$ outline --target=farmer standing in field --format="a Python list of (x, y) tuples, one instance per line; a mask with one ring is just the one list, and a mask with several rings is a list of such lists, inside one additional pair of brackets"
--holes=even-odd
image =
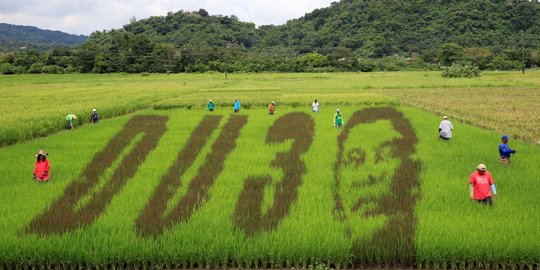
[(476, 171), (470, 176), (470, 200), (489, 205), (493, 208), (493, 204), (492, 191), (494, 196), (496, 199), (496, 191), (494, 183), (490, 172), (486, 170), (486, 166), (483, 164), (479, 164)]
[(440, 138), (446, 141), (453, 137), (452, 136), (453, 126), (451, 122), (449, 121), (447, 116), (444, 116), (442, 121), (440, 123), (439, 128), (439, 132)]
[(501, 164), (506, 165), (510, 164), (510, 160), (511, 154), (515, 154), (516, 152), (517, 151), (512, 149), (507, 145), (509, 138), (507, 135), (503, 135), (501, 144), (499, 145), (500, 161)]
[(343, 117), (341, 112), (339, 108), (338, 108), (334, 116), (334, 126), (340, 128), (342, 127), (343, 123)]
[(234, 112), (237, 113), (239, 112), (241, 107), (240, 102), (238, 99), (239, 98), (235, 98), (234, 108)]
[(210, 99), (208, 104), (207, 107), (210, 112), (213, 112), (215, 107), (214, 103), (213, 103), (212, 99)]
[(35, 155), (37, 159), (35, 165), (33, 176), (33, 180), (34, 179), (38, 181), (49, 181), (50, 177), (50, 172), (49, 174), (50, 166), (49, 162), (46, 157), (47, 154), (43, 149), (39, 150), (38, 154)]
[(268, 109), (269, 115), (274, 115), (275, 109), (276, 109), (276, 105), (275, 101), (273, 101), (269, 104)]
[(319, 110), (319, 106), (320, 106), (318, 101), (316, 98), (312, 104), (312, 111), (314, 112), (318, 112)]
[(92, 123), (97, 124), (99, 120), (99, 116), (95, 108), (92, 110), (92, 114), (90, 119)]
[(66, 116), (67, 128), (69, 129), (73, 129), (74, 127), (73, 125), (73, 121), (77, 119), (76, 115), (74, 114), (69, 114)]

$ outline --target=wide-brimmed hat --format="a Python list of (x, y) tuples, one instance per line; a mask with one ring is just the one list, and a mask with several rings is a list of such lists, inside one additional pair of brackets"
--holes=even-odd
[(340, 112), (340, 111), (339, 107), (336, 111), (336, 112)]
[(42, 149), (40, 149), (37, 154), (35, 154), (36, 157), (40, 155), (41, 155), (45, 156), (49, 154), (47, 153)]
[(444, 116), (443, 119), (448, 119), (448, 116)]
[(92, 111), (95, 112), (96, 112), (96, 111), (95, 107)]
[(486, 171), (486, 165), (484, 164), (480, 164), (477, 166), (477, 170)]
[(77, 116), (73, 114), (72, 119), (75, 120), (77, 119)]

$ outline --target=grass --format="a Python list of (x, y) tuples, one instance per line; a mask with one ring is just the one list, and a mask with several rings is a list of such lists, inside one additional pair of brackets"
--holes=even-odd
[[(322, 106), (320, 113), (311, 113), (308, 108), (278, 107), (277, 115), (269, 116), (264, 109), (243, 110), (238, 116), (247, 117), (247, 123), (239, 131), (238, 138), (230, 137), (236, 144), (224, 158), (222, 172), (216, 171), (205, 195), (187, 219), (178, 221), (152, 237), (142, 237), (137, 229), (137, 221), (183, 149), (189, 148), (192, 134), (208, 113), (203, 110), (147, 110), (106, 120), (97, 125), (85, 125), (72, 131), (63, 131), (48, 137), (0, 148), (0, 170), (3, 174), (0, 192), (0, 231), (0, 267), (26, 266), (109, 267), (124, 266), (141, 267), (295, 267), (324, 263), (335, 267), (396, 266), (411, 259), (420, 268), (450, 266), (474, 268), (487, 264), (499, 267), (539, 266), (540, 250), (540, 203), (537, 195), (540, 191), (538, 186), (540, 157), (538, 147), (524, 142), (511, 140), (510, 145), (518, 150), (510, 167), (499, 166), (497, 148), (500, 137), (498, 133), (455, 121), (454, 138), (448, 142), (439, 141), (436, 131), (440, 117), (416, 108), (398, 106), (395, 115), (403, 114), (405, 118), (398, 121), (384, 118), (373, 122), (363, 121), (351, 128), (342, 148), (347, 165), (340, 168), (341, 181), (356, 189), (352, 193), (346, 188), (341, 191), (348, 206), (354, 204), (358, 198), (372, 196), (380, 198), (359, 207), (358, 213), (350, 212), (347, 222), (337, 218), (333, 193), (335, 189), (334, 166), (341, 150), (337, 140), (345, 129), (332, 128), (331, 121), (334, 109)], [(167, 116), (167, 130), (137, 168), (129, 168), (132, 173), (95, 220), (59, 234), (29, 233), (25, 231), (30, 223), (57, 202), (72, 185), (89, 183), (79, 177), (106, 146), (137, 115)], [(414, 152), (404, 152), (411, 161), (420, 161), (419, 188), (410, 190), (419, 196), (414, 203), (414, 253), (403, 260), (385, 258), (394, 246), (378, 245), (376, 251), (369, 253), (356, 248), (358, 242), (370, 243), (378, 232), (390, 229), (393, 234), (399, 229), (386, 221), (392, 220), (391, 210), (383, 203), (385, 194), (396, 195), (391, 176), (402, 164), (390, 142), (404, 142)], [(286, 186), (288, 166), (274, 166), (282, 153), (294, 153), (305, 167), (292, 204), (277, 225), (250, 233), (237, 225), (238, 205), (251, 202), (242, 197), (249, 179), (254, 176), (268, 176), (264, 188), (255, 193), (260, 199), (260, 215), (271, 213), (282, 186)], [(212, 166), (208, 161), (219, 152), (213, 145), (222, 140), (221, 134), (231, 116), (230, 111), (219, 108), (213, 115), (222, 117), (219, 125), (199, 150), (191, 166), (187, 165), (180, 185), (169, 190), (179, 199), (189, 192), (203, 170)], [(285, 135), (296, 140), (267, 140), (281, 116), (299, 113), (308, 115), (314, 123), (313, 140), (306, 149), (293, 151), (298, 137)], [(485, 163), (494, 177), (498, 193), (494, 210), (470, 203), (468, 199), (468, 178), (478, 163)], [(39, 184), (31, 180), (34, 153), (41, 147), (50, 152), (52, 182)], [(364, 106), (341, 107), (345, 117), (345, 127), (358, 118), (352, 114), (359, 110), (358, 119), (376, 114)], [(382, 214), (367, 217), (362, 214), (383, 205)], [(409, 121), (412, 129), (407, 131), (395, 126)], [(303, 125), (295, 119), (287, 129), (293, 130)], [(417, 142), (412, 141), (410, 132), (414, 132)], [(123, 160), (116, 159), (112, 164), (121, 164)], [(368, 171), (373, 173), (376, 180), (370, 179)], [(120, 159), (129, 159), (128, 155), (120, 155)]]
[(540, 140), (538, 126), (540, 110), (535, 103), (538, 99), (540, 83), (540, 71), (531, 71), (523, 75), (517, 72), (485, 72), (482, 77), (473, 79), (443, 79), (438, 72), (337, 73), (333, 74), (231, 74), (227, 81), (222, 74), (188, 74), (143, 76), (139, 75), (118, 74), (28, 75), (0, 76), (0, 107), (4, 110), (0, 119), (0, 147), (48, 135), (63, 130), (67, 113), (76, 113), (79, 119), (75, 126), (88, 123), (92, 108), (96, 108), (104, 119), (151, 107), (159, 109), (184, 108), (204, 108), (209, 98), (213, 99), (218, 107), (231, 107), (234, 97), (239, 97), (244, 107), (265, 107), (272, 99), (280, 106), (286, 105), (298, 108), (309, 105), (313, 99), (318, 98), (322, 106), (395, 105), (404, 103), (442, 114), (447, 114), (460, 120), (482, 127), (508, 133), (528, 142), (538, 144)]

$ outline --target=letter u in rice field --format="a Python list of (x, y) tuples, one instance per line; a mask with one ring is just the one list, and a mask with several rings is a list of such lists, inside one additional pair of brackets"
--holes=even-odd
[(213, 145), (204, 165), (200, 167), (196, 176), (189, 184), (187, 193), (182, 196), (171, 211), (167, 212), (167, 205), (183, 182), (187, 182), (183, 175), (193, 163), (206, 143), (221, 121), (221, 116), (206, 116), (192, 133), (185, 146), (178, 154), (176, 161), (169, 169), (168, 173), (162, 178), (159, 185), (148, 203), (135, 222), (135, 226), (141, 236), (155, 236), (181, 222), (190, 218), (192, 214), (209, 199), (209, 191), (215, 180), (224, 168), (224, 163), (227, 157), (236, 147), (236, 141), (240, 134), (241, 129), (247, 124), (247, 116), (239, 115), (231, 115)]
[[(168, 117), (164, 116), (135, 116), (125, 124), (123, 129), (110, 140), (103, 150), (96, 154), (78, 178), (70, 183), (65, 190), (63, 196), (52, 204), (45, 212), (36, 217), (26, 228), (26, 232), (44, 235), (62, 233), (90, 225), (103, 213), (112, 199), (134, 175), (139, 165), (143, 163), (148, 154), (156, 147), (160, 139), (167, 129), (166, 124)], [(122, 152), (139, 134), (143, 134), (140, 139), (121, 161), (103, 187), (98, 188), (99, 182), (106, 169), (112, 166), (116, 159), (118, 159)]]
[(415, 203), (418, 198), (420, 163), (412, 158), (418, 140), (410, 122), (402, 113), (391, 107), (374, 107), (355, 112), (337, 139), (338, 151), (336, 162), (334, 166), (334, 195), (336, 216), (346, 224), (346, 232), (353, 240), (353, 251), (360, 263), (373, 263), (375, 258), (407, 265), (413, 264), (415, 251), (414, 242), (416, 219), (414, 212)]

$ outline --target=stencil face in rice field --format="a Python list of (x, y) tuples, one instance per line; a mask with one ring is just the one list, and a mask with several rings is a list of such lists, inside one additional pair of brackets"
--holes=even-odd
[(393, 108), (369, 108), (357, 112), (353, 115), (338, 139), (338, 154), (334, 169), (334, 177), (335, 183), (334, 194), (336, 213), (347, 225), (347, 233), (353, 239), (355, 252), (361, 261), (367, 261), (374, 257), (388, 256), (401, 264), (409, 264), (414, 257), (414, 227), (416, 222), (414, 212), (414, 205), (416, 201), (419, 187), (418, 176), (420, 169), (420, 163), (410, 158), (414, 154), (417, 137), (408, 120), (399, 112)]

